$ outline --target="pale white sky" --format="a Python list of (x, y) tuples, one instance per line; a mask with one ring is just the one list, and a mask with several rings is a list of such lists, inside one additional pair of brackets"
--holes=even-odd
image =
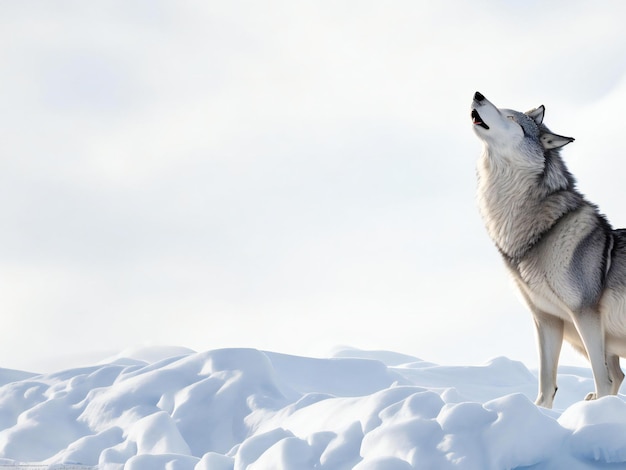
[[(516, 297), (498, 255), (486, 235), (475, 202), (475, 163), (482, 148), (470, 129), (469, 106), (476, 89), (500, 106), (525, 110), (544, 103), (548, 127), (577, 141), (563, 151), (583, 190), (618, 225), (626, 226), (623, 108), (626, 104), (626, 37), (623, 32), (626, 2), (397, 1), (209, 2), (121, 1), (0, 2), (0, 313), (0, 366), (32, 369), (70, 364), (53, 358), (107, 352), (148, 344), (170, 344), (201, 350), (242, 345), (295, 354), (325, 355), (336, 345), (395, 350), (440, 363), (479, 363), (499, 354), (536, 365), (534, 337), (530, 316)], [(575, 354), (565, 350), (564, 362), (577, 362)]]

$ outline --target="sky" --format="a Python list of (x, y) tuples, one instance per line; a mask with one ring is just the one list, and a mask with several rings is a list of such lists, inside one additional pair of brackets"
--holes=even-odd
[[(475, 165), (482, 146), (472, 131), (469, 108), (476, 89), (498, 106), (524, 110), (546, 105), (546, 124), (555, 132), (577, 139), (562, 151), (583, 192), (605, 212), (615, 226), (626, 226), (623, 110), (626, 103), (626, 36), (623, 31), (624, 2), (396, 1), (215, 2), (109, 1), (0, 2), (0, 313), (0, 366), (40, 371), (142, 345), (178, 345), (200, 351), (225, 347), (250, 347), (293, 354), (325, 356), (337, 346), (394, 350), (442, 364), (479, 363), (500, 355), (537, 366), (532, 320), (516, 293), (479, 217), (476, 201)], [(583, 363), (574, 351), (564, 349), (563, 363)]]

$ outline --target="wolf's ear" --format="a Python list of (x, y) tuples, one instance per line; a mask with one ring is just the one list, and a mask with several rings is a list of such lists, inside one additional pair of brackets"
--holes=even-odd
[(535, 108), (526, 112), (525, 114), (532, 118), (536, 123), (537, 125), (541, 124), (544, 118), (545, 112), (545, 107), (542, 105), (537, 108)]
[(551, 149), (560, 148), (564, 146), (569, 143), (573, 142), (576, 139), (569, 137), (561, 136), (553, 133), (545, 132), (540, 135), (541, 145), (542, 143), (543, 148), (547, 150)]

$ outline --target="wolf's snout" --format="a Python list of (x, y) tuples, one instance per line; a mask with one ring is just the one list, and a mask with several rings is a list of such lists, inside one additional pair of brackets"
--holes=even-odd
[(471, 116), (473, 124), (487, 130), (489, 129), (489, 126), (485, 123), (475, 107), (480, 107), (482, 106), (481, 102), (486, 101), (485, 97), (479, 92), (477, 90), (474, 95), (474, 106), (471, 112)]

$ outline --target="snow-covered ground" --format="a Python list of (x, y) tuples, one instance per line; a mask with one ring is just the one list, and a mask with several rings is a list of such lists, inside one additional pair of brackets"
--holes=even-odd
[(626, 403), (618, 396), (591, 402), (579, 401), (594, 388), (589, 369), (561, 367), (555, 411), (537, 408), (532, 402), (536, 391), (536, 375), (519, 362), (500, 357), (480, 366), (441, 366), (398, 353), (339, 350), (330, 358), (299, 357), (250, 349), (223, 349), (197, 353), (183, 348), (152, 348), (127, 352), (96, 365), (41, 375), (11, 370), (0, 370), (0, 468), (27, 464), (66, 468), (227, 470), (310, 469), (404, 470), (409, 469), (626, 468)]

